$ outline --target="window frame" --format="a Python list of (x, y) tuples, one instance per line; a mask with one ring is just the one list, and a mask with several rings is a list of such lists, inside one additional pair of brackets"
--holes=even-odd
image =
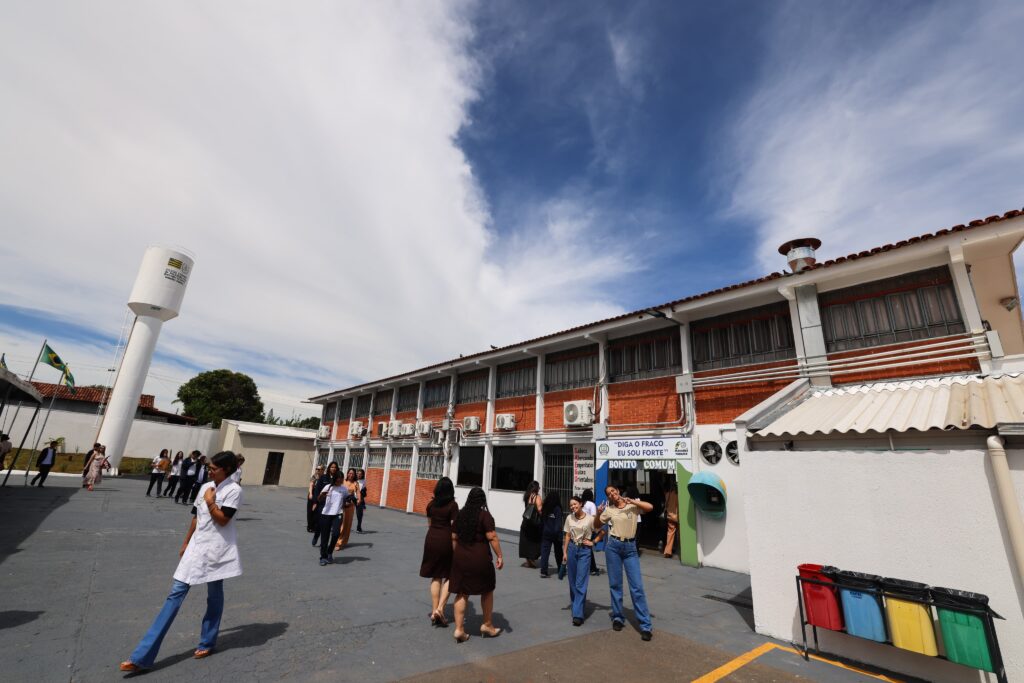
[[(606, 356), (609, 383), (634, 381), (674, 375), (682, 373), (682, 354), (679, 327), (673, 326), (627, 336), (607, 341)], [(668, 347), (659, 349), (657, 342), (668, 340)], [(668, 362), (658, 365), (658, 354), (663, 355)], [(651, 367), (640, 367), (649, 361)], [(627, 365), (633, 369), (626, 371)], [(625, 363), (628, 356), (629, 364)]]
[[(484, 446), (478, 446), (474, 447), (460, 447), (458, 466), (458, 470), (456, 474), (456, 485), (466, 487), (483, 486), (485, 470), (485, 457), (486, 455)], [(478, 474), (478, 481), (465, 482), (463, 478), (464, 472), (464, 465), (471, 460), (476, 465), (476, 451), (479, 451), (479, 472), (469, 472), (468, 474)], [(471, 459), (467, 457), (469, 451), (473, 451)]]
[(435, 481), (439, 480), (443, 477), (444, 465), (444, 455), (442, 449), (438, 448), (428, 448), (420, 447), (417, 457), (417, 467), (416, 474), (417, 480), (426, 480)]
[[(533, 446), (492, 446), (492, 455), (490, 485), (490, 490), (503, 491), (523, 492), (535, 478), (534, 461), (535, 450)], [(502, 472), (503, 461), (507, 458), (512, 461), (515, 465), (528, 464), (528, 468), (523, 468), (512, 471), (512, 479), (498, 483), (498, 478)], [(501, 484), (510, 484), (510, 486), (500, 485)]]
[[(419, 399), (419, 383), (400, 387), (398, 397), (397, 412), (408, 412), (417, 410)], [(409, 398), (411, 395), (411, 403)]]
[(450, 378), (445, 379), (433, 380), (425, 383), (423, 390), (423, 408), (426, 409), (444, 407), (448, 405), (450, 390)]
[[(456, 404), (463, 404), (483, 402), (488, 400), (487, 394), (489, 378), (489, 370), (484, 370), (477, 372), (465, 373), (457, 375), (456, 384)], [(471, 388), (475, 391), (472, 393), (465, 389), (467, 386)]]
[(501, 399), (532, 395), (536, 394), (537, 376), (537, 363), (536, 358), (499, 365), (496, 372), (496, 388), (495, 399)]
[(695, 321), (690, 324), (691, 358), (695, 372), (774, 362), (796, 358), (795, 340), (788, 302), (779, 302), (710, 318)]
[[(590, 344), (572, 349), (546, 354), (545, 361), (544, 379), (545, 383), (544, 389), (546, 393), (581, 388), (593, 387), (599, 382), (600, 364), (600, 348), (598, 344)], [(551, 380), (557, 378), (556, 382)]]

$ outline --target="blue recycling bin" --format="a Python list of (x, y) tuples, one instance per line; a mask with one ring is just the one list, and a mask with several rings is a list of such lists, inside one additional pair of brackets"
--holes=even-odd
[(881, 577), (874, 575), (848, 571), (839, 571), (835, 577), (840, 584), (840, 594), (846, 631), (850, 635), (882, 643), (887, 642), (887, 636), (881, 594), (865, 592), (857, 589), (881, 590)]

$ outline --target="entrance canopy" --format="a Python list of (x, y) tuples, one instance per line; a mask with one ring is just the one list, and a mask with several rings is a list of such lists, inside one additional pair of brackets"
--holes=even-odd
[(9, 370), (0, 367), (0, 402), (12, 403), (18, 401), (32, 403), (38, 405), (42, 403), (42, 396), (30, 383), (20, 379), (18, 376)]

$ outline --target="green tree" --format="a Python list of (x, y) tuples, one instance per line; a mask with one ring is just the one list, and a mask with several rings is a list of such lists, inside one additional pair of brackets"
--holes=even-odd
[(225, 369), (220, 369), (201, 373), (179, 387), (175, 403), (181, 403), (185, 415), (196, 418), (199, 424), (210, 424), (217, 429), (223, 419), (232, 419), (255, 422), (261, 422), (263, 418), (263, 406), (254, 379), (243, 373), (238, 373)]
[(284, 425), (292, 427), (308, 429), (318, 429), (320, 425), (320, 418), (316, 417), (308, 417), (304, 418), (292, 417), (291, 419), (284, 421)]

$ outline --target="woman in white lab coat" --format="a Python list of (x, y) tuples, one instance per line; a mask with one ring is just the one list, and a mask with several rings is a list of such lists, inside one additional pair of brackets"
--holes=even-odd
[(215, 646), (223, 610), (223, 580), (241, 575), (242, 571), (238, 554), (234, 515), (241, 503), (241, 487), (229, 477), (237, 469), (236, 456), (229, 450), (213, 456), (209, 468), (210, 481), (202, 485), (193, 508), (193, 519), (179, 554), (180, 558), (171, 591), (160, 613), (129, 659), (120, 664), (121, 671), (134, 672), (152, 668), (162, 642), (191, 586), (206, 583), (208, 592), (207, 609), (202, 624), (200, 642), (194, 654), (195, 658), (210, 656)]

